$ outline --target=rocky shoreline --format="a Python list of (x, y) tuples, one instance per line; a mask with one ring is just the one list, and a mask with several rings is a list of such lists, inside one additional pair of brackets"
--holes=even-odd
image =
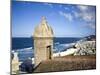
[(66, 50), (62, 52), (56, 53), (53, 54), (54, 57), (62, 56), (71, 55), (75, 55), (73, 56), (78, 55), (95, 55), (96, 53), (96, 42), (94, 41), (84, 41), (82, 42), (77, 42), (74, 46), (73, 48), (66, 49)]
[(96, 55), (96, 36), (95, 35), (91, 35), (86, 37), (85, 37), (75, 43), (74, 43), (72, 47), (64, 50), (63, 52), (55, 53), (52, 55), (55, 57), (62, 56), (71, 55), (75, 56), (76, 55)]

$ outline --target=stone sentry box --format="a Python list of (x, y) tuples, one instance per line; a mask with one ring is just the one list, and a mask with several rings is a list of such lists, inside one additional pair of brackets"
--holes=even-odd
[(53, 52), (53, 30), (52, 29), (48, 24), (45, 17), (42, 17), (42, 20), (40, 24), (36, 27), (33, 35), (34, 39), (34, 54), (35, 60), (34, 58), (35, 66), (35, 67), (41, 62), (45, 60), (49, 60), (53, 58), (52, 56)]

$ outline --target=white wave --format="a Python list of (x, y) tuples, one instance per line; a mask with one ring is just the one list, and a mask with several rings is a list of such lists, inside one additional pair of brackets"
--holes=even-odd
[(57, 42), (54, 44), (57, 45), (61, 43)]
[(78, 49), (71, 48), (69, 49), (65, 50), (67, 51), (62, 52), (58, 52), (53, 54), (53, 57), (63, 56), (70, 55), (76, 52), (77, 50)]
[(19, 49), (15, 49), (11, 51), (27, 51), (28, 49), (28, 51), (33, 49), (31, 48), (33, 47), (29, 47), (27, 48)]
[(14, 50), (10, 51), (13, 53), (16, 51)]
[(60, 46), (66, 46), (66, 47), (75, 45), (75, 43), (70, 43), (68, 44), (60, 44)]
[(26, 48), (22, 48), (25, 50), (31, 50), (32, 48), (33, 47), (30, 47)]
[(32, 58), (32, 64), (36, 63), (34, 62), (34, 58)]

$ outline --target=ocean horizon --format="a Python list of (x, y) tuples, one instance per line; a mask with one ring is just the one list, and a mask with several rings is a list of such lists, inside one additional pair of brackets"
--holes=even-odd
[[(33, 43), (34, 45), (33, 41), (34, 43), (34, 38), (30, 37), (12, 37), (12, 50), (19, 49), (27, 48), (32, 47), (34, 47)], [(54, 37), (54, 45), (55, 43), (64, 44), (73, 43), (81, 39), (81, 37)]]

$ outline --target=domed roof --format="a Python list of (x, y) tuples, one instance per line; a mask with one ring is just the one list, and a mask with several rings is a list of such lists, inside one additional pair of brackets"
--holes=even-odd
[(53, 37), (53, 30), (52, 29), (48, 24), (45, 17), (42, 17), (42, 21), (41, 22), (35, 29), (34, 33), (34, 37)]

